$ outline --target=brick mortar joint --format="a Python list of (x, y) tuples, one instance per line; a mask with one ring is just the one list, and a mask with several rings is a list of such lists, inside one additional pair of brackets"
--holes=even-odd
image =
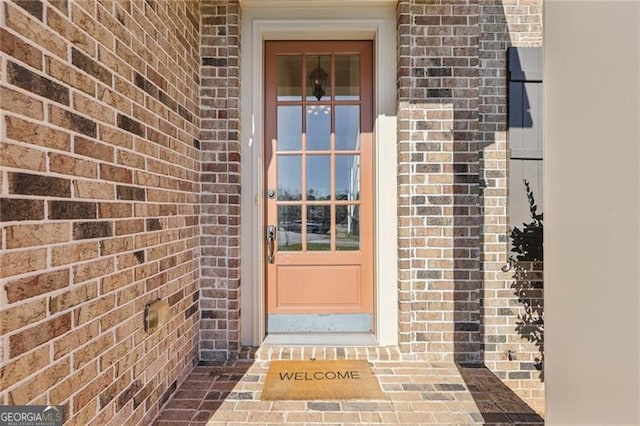
[[(76, 31), (80, 31), (89, 39), (96, 43), (96, 56), (99, 49), (97, 48), (101, 47), (106, 50), (111, 54), (118, 56), (116, 52), (105, 45), (98, 39), (88, 34), (85, 30), (70, 19), (65, 15), (65, 22), (70, 23)], [(71, 54), (71, 50), (67, 49), (68, 51), (68, 56), (65, 63), (63, 60), (63, 62), (77, 71), (90, 78), (96, 83), (101, 83), (99, 79), (89, 74), (84, 70), (73, 64), (69, 58)], [(23, 42), (38, 50), (45, 51), (47, 47), (36, 44), (36, 42), (28, 38), (18, 37)], [(10, 28), (3, 26), (7, 31), (15, 36), (21, 36), (21, 33), (17, 32)], [(185, 95), (187, 99), (192, 100), (193, 98), (187, 94), (180, 91), (178, 87), (174, 86), (178, 93)], [(109, 30), (98, 20), (94, 20), (94, 23), (96, 23), (101, 27), (108, 32)], [(54, 52), (48, 51), (57, 60), (64, 59), (57, 56)], [(170, 59), (172, 55), (165, 51), (166, 57)], [(140, 60), (145, 60), (138, 55), (134, 50), (133, 52)], [(136, 38), (135, 32), (129, 31), (129, 34)], [(18, 6), (14, 6), (18, 11), (19, 13), (23, 13)], [(49, 27), (43, 25), (46, 31), (51, 31)], [(144, 40), (136, 40), (143, 45), (144, 45)], [(127, 45), (127, 49), (131, 49), (132, 45)], [(96, 58), (89, 56), (91, 59), (96, 60)], [(55, 79), (55, 77), (49, 76), (47, 73), (46, 76), (51, 77)], [(72, 90), (73, 86), (67, 86)], [(170, 81), (166, 80), (168, 84), (171, 84)], [(82, 95), (85, 92), (79, 91)], [(4, 7), (3, 10), (2, 8), (3, 14), (4, 17)], [(43, 72), (45, 71), (37, 70), (39, 72)], [(62, 83), (67, 84), (59, 80), (57, 80)], [(103, 6), (97, 5), (98, 8)], [(6, 81), (3, 77), (2, 81)], [(109, 88), (114, 89), (114, 86)], [(146, 32), (145, 28), (142, 30)], [(164, 51), (163, 47), (160, 48)], [(157, 72), (159, 70), (153, 70)], [(115, 76), (118, 74), (114, 74), (114, 78)], [(132, 71), (134, 69), (131, 67)], [(178, 65), (177, 63), (174, 65)], [(145, 107), (144, 105), (141, 106)]]

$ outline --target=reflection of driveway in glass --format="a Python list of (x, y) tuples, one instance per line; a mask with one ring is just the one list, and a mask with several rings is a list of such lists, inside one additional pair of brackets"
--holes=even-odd
[(359, 248), (359, 241), (357, 240), (343, 239), (337, 239), (336, 242), (336, 246), (337, 250), (358, 250)]
[[(307, 233), (324, 234), (328, 233), (330, 230), (329, 224), (320, 223), (314, 222), (307, 222)], [(283, 230), (297, 232), (301, 232), (302, 228), (302, 221), (298, 220), (293, 222), (280, 222), (279, 225), (280, 230)]]
[[(301, 226), (300, 222), (281, 222), (278, 228), (278, 248), (283, 249), (289, 246), (294, 246), (293, 250), (297, 251), (301, 249), (302, 239)], [(307, 243), (314, 243), (316, 248), (311, 250), (317, 250), (319, 247), (330, 244), (330, 233), (324, 229), (324, 225), (320, 223), (307, 222)], [(348, 235), (346, 231), (347, 226), (339, 225), (337, 231), (336, 246), (337, 250), (354, 250), (359, 248), (359, 237), (356, 235)]]
[(359, 236), (353, 234), (348, 231), (348, 226), (345, 224), (338, 224), (336, 227), (336, 250), (359, 250)]
[[(289, 231), (282, 228), (279, 228), (278, 238), (283, 242), (288, 241), (290, 244), (301, 243), (302, 239), (302, 233), (300, 232)], [(329, 240), (330, 238), (329, 234), (316, 233), (312, 233), (308, 231), (307, 236), (307, 241), (314, 241)]]
[[(287, 247), (292, 246), (291, 250), (296, 251), (301, 250), (302, 238), (302, 233), (298, 231), (291, 231), (283, 227), (279, 227), (278, 238), (278, 248), (285, 251)], [(307, 244), (313, 243), (316, 244), (316, 251), (318, 249), (318, 245), (327, 246), (327, 248), (322, 250), (327, 250), (330, 243), (330, 234), (322, 233), (313, 233), (310, 231), (307, 232)], [(313, 248), (309, 248), (309, 250), (314, 250)]]
[(280, 226), (278, 234), (278, 247), (285, 247), (291, 245), (295, 245), (293, 244), (300, 245), (302, 242), (302, 234), (299, 232), (295, 232), (290, 230), (286, 227)]

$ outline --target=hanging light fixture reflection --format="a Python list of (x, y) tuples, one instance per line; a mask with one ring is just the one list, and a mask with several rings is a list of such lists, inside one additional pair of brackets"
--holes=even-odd
[(309, 83), (313, 89), (312, 93), (319, 102), (326, 93), (326, 88), (329, 76), (327, 72), (321, 67), (320, 62), (320, 56), (318, 56), (318, 64), (316, 68), (309, 74)]

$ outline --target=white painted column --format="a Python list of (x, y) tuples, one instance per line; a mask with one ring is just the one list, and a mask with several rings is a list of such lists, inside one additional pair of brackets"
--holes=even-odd
[(640, 425), (640, 1), (584, 2), (550, 0), (545, 3), (545, 201), (545, 335), (546, 423), (550, 425), (581, 424)]

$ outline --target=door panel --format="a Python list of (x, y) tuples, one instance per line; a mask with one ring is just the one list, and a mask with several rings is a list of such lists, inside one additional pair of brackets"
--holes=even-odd
[(265, 42), (265, 157), (266, 161), (265, 192), (267, 196), (265, 218), (267, 224), (275, 227), (275, 242), (267, 245), (268, 252), (273, 246), (272, 262), (266, 261), (268, 332), (297, 331), (372, 331), (373, 305), (373, 240), (372, 51), (372, 41), (308, 41), (300, 42)]
[(340, 305), (345, 311), (352, 310), (358, 312), (361, 305), (360, 270), (359, 265), (301, 265), (278, 266), (277, 276), (278, 284), (276, 288), (276, 305), (279, 312), (304, 313), (324, 307), (332, 309)]

